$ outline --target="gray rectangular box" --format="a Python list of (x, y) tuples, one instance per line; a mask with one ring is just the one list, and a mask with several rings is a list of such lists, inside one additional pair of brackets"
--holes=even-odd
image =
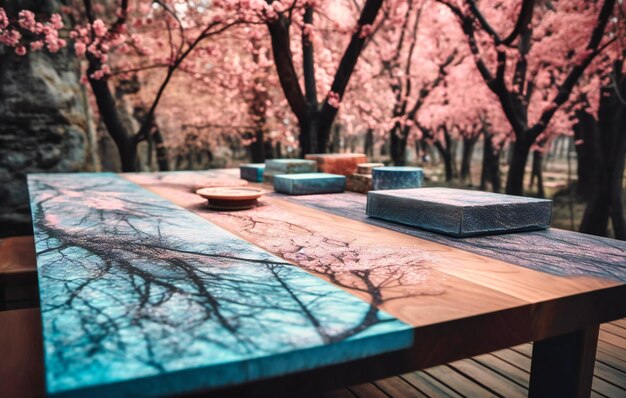
[(297, 174), (275, 175), (273, 181), (275, 191), (291, 195), (300, 195), (330, 193), (339, 193), (345, 190), (346, 179), (345, 176), (325, 173), (305, 173), (303, 174)]
[(446, 188), (419, 188), (381, 191), (369, 191), (366, 212), (368, 216), (395, 222), (456, 237), (463, 237), (545, 229), (550, 227), (552, 214), (552, 201), (548, 200), (476, 191)]

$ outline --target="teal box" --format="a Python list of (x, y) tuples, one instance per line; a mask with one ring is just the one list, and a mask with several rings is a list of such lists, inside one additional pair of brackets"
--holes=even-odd
[(309, 173), (313, 173), (317, 172), (317, 162), (314, 160), (292, 159), (272, 159), (267, 161), (266, 159), (264, 177), (265, 181), (272, 181), (273, 177), (277, 175), (286, 174)]
[(274, 176), (274, 190), (277, 192), (293, 195), (322, 194), (325, 193), (339, 193), (344, 192), (346, 183), (346, 176), (324, 173), (306, 173), (302, 174), (294, 174), (278, 175)]
[(423, 184), (423, 169), (416, 167), (377, 167), (372, 169), (372, 190), (379, 190), (421, 188)]
[(240, 178), (248, 181), (255, 182), (263, 182), (263, 176), (265, 169), (265, 164), (261, 163), (253, 163), (251, 164), (245, 164), (240, 166)]

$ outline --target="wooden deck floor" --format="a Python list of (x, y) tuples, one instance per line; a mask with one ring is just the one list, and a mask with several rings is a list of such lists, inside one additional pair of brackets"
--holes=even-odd
[[(337, 390), (323, 394), (321, 398), (408, 398), (431, 397), (526, 397), (528, 393), (531, 360), (532, 344), (522, 345), (416, 372)], [(602, 324), (600, 333), (591, 397), (601, 397), (622, 398), (626, 397), (626, 318), (607, 324)]]

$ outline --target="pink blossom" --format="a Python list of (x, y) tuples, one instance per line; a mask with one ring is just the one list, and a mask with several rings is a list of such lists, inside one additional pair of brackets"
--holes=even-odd
[(59, 30), (63, 28), (64, 26), (62, 19), (62, 18), (59, 14), (55, 13), (51, 15), (50, 21), (54, 29)]
[(327, 101), (330, 106), (338, 109), (340, 105), (340, 96), (337, 92), (329, 91)]
[(0, 7), (0, 29), (5, 29), (8, 27), (9, 23), (8, 17), (7, 17), (6, 13), (2, 7)]
[(85, 43), (81, 42), (82, 41), (78, 41), (74, 44), (74, 48), (77, 55), (81, 56), (85, 54), (86, 50), (87, 47), (86, 47)]
[(44, 45), (44, 43), (42, 40), (38, 40), (30, 43), (30, 47), (31, 51), (36, 51), (42, 49)]
[(16, 46), (19, 42), (22, 36), (18, 31), (14, 30), (8, 30), (6, 31), (1, 33), (0, 36), (0, 43), (2, 43), (8, 46), (12, 47)]
[(371, 24), (367, 24), (361, 26), (359, 34), (359, 38), (363, 39), (371, 35), (373, 31), (373, 28)]
[(15, 53), (20, 56), (22, 56), (26, 55), (27, 51), (25, 46), (21, 45), (20, 45), (15, 48)]
[(93, 24), (92, 27), (96, 36), (98, 37), (102, 37), (106, 34), (108, 30), (104, 23), (101, 19), (96, 19)]
[(19, 12), (18, 17), (18, 22), (21, 27), (26, 30), (28, 30), (34, 32), (35, 30), (36, 25), (35, 14), (32, 12), (27, 10), (23, 10)]

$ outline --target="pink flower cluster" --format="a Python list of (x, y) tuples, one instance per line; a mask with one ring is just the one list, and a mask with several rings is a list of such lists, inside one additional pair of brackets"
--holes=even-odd
[[(59, 32), (64, 26), (61, 16), (58, 14), (53, 14), (48, 22), (37, 22), (35, 14), (31, 11), (25, 10), (20, 11), (16, 23), (11, 21), (8, 17), (4, 9), (0, 7), (0, 43), (6, 46), (15, 48), (15, 53), (23, 57), (27, 52), (27, 46), (29, 46), (31, 51), (38, 51), (45, 47), (52, 53), (58, 52), (62, 48), (66, 46), (66, 40), (59, 38)], [(24, 37), (23, 33), (27, 33), (35, 38), (29, 43), (23, 42)]]
[(88, 76), (95, 79), (101, 79), (111, 73), (111, 69), (106, 63), (109, 58), (108, 52), (113, 48), (124, 44), (128, 37), (123, 32), (124, 27), (119, 31), (110, 31), (101, 19), (96, 19), (93, 24), (88, 24), (85, 26), (78, 26), (70, 33), (70, 37), (74, 40), (74, 49), (78, 57), (88, 55), (94, 57), (100, 61), (101, 65), (100, 69)]
[(364, 39), (371, 35), (373, 31), (373, 26), (370, 24), (365, 24), (367, 25), (362, 25), (360, 28), (359, 34), (359, 38)]
[(333, 91), (329, 91), (327, 101), (330, 106), (337, 109), (341, 106), (340, 105), (341, 100), (339, 94)]

